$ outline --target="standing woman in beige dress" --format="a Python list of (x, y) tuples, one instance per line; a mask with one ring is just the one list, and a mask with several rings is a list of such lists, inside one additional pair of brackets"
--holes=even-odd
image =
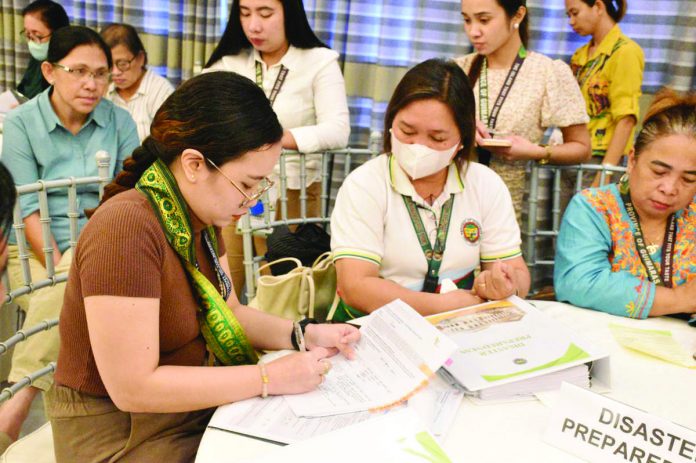
[[(570, 69), (565, 63), (526, 49), (529, 22), (525, 0), (461, 0), (461, 10), (466, 32), (477, 52), (456, 59), (472, 82), (477, 105), (477, 144), (486, 150), (479, 149), (479, 161), (486, 163), (503, 178), (511, 193), (518, 221), (520, 221), (526, 183), (525, 166), (529, 159), (544, 164), (578, 164), (590, 157), (590, 140), (586, 124), (588, 120), (584, 100)], [(541, 146), (541, 142), (546, 128), (554, 126), (560, 128), (564, 142), (553, 146)], [(485, 141), (491, 137), (509, 140), (508, 146), (491, 146)]]

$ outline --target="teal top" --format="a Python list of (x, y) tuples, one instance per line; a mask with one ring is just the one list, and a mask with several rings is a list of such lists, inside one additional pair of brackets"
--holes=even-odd
[[(91, 113), (78, 133), (74, 135), (63, 126), (49, 100), (52, 87), (8, 113), (3, 128), (2, 162), (7, 166), (18, 186), (44, 180), (53, 180), (75, 177), (99, 176), (95, 156), (97, 151), (104, 150), (111, 156), (109, 172), (112, 177), (122, 169), (123, 162), (139, 144), (136, 126), (129, 113), (103, 98)], [(69, 246), (68, 194), (66, 189), (49, 191), (48, 202), (51, 219), (51, 231), (60, 251), (64, 252)], [(78, 230), (82, 229), (87, 219), (83, 210), (96, 207), (99, 202), (98, 185), (78, 186), (78, 208), (80, 215), (78, 222)], [(39, 210), (38, 194), (25, 194), (20, 197), (22, 216), (26, 217)]]
[[(639, 256), (635, 243), (633, 225), (629, 219), (616, 183), (602, 187), (583, 190), (574, 196), (565, 212), (557, 241), (554, 274), (554, 285), (558, 301), (568, 301), (572, 304), (631, 318), (646, 318), (652, 309), (657, 286), (649, 280), (647, 272)], [(676, 213), (676, 233), (674, 251), (672, 284), (679, 287), (696, 279), (696, 197), (689, 205)], [(657, 269), (661, 271), (662, 250), (658, 249), (651, 256)]]

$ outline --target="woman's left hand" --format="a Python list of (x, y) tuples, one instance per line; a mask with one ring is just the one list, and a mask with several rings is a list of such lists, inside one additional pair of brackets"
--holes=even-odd
[(308, 324), (305, 330), (305, 343), (309, 351), (316, 347), (335, 348), (345, 356), (350, 359), (354, 358), (355, 354), (353, 346), (360, 338), (360, 332), (356, 327), (346, 324)]
[(535, 159), (539, 158), (539, 153), (544, 151), (542, 147), (529, 141), (529, 140), (521, 136), (515, 134), (503, 137), (503, 138), (511, 141), (512, 145), (509, 147), (485, 147), (493, 154), (507, 161)]
[(513, 277), (514, 273), (514, 269), (507, 264), (499, 261), (493, 264), (491, 268), (483, 271), (477, 276), (474, 282), (473, 289), (479, 297), (490, 300), (501, 300), (513, 295), (516, 291), (516, 285)]

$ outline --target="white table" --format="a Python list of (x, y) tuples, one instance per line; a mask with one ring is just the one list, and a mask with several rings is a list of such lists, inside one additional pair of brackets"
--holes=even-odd
[[(582, 335), (588, 340), (602, 345), (611, 354), (611, 392), (606, 396), (696, 430), (696, 416), (694, 402), (696, 395), (696, 371), (674, 365), (625, 349), (616, 343), (607, 326), (612, 322), (640, 328), (670, 330), (676, 339), (691, 352), (696, 352), (696, 329), (688, 326), (684, 320), (665, 318), (642, 320), (627, 319), (555, 302), (534, 302), (536, 306), (549, 315)], [(530, 401), (491, 405), (476, 405), (464, 399), (453, 426), (442, 445), (456, 461), (471, 461), (479, 463), (518, 462), (578, 462), (583, 461), (543, 442), (542, 439), (551, 410), (538, 401)], [(197, 463), (221, 463), (259, 455), (275, 447), (275, 445), (208, 427), (203, 437), (196, 458)]]

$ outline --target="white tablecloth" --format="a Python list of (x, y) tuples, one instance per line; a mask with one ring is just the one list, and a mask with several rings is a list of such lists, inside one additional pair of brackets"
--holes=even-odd
[[(625, 349), (616, 343), (607, 326), (613, 322), (641, 328), (671, 330), (675, 338), (690, 352), (696, 352), (696, 329), (688, 326), (685, 321), (665, 317), (657, 319), (633, 320), (555, 302), (534, 302), (541, 310), (581, 334), (587, 339), (604, 347), (611, 355), (611, 391), (606, 396), (696, 430), (696, 414), (693, 406), (696, 389), (696, 371), (674, 365)], [(456, 461), (484, 463), (515, 462), (580, 462), (581, 460), (542, 442), (551, 410), (539, 401), (530, 401), (491, 405), (476, 405), (465, 399), (459, 410), (453, 426), (443, 443), (444, 448)], [(222, 463), (262, 454), (276, 445), (214, 429), (208, 428), (203, 436), (196, 459), (197, 463)]]

